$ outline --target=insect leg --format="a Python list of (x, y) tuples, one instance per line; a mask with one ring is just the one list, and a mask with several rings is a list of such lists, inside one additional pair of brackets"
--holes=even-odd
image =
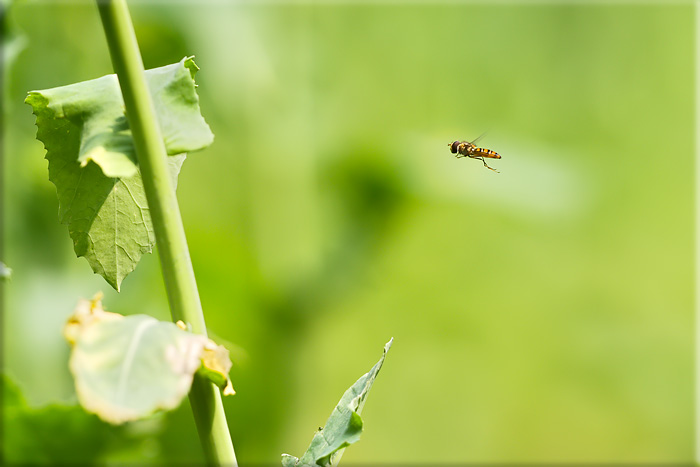
[(489, 166), (488, 166), (483, 157), (476, 157), (476, 158), (481, 160), (485, 167), (497, 173), (499, 173), (498, 170), (495, 169)]

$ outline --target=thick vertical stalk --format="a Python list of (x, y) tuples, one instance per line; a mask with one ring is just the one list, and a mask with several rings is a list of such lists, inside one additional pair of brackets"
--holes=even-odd
[[(5, 281), (9, 279), (5, 276), (7, 267), (4, 244), (5, 244), (5, 191), (5, 132), (5, 107), (0, 112), (0, 143), (0, 317), (5, 315)], [(4, 5), (0, 7), (0, 44), (2, 44), (2, 50), (0, 50), (0, 63), (6, 63), (4, 54), (8, 31), (7, 30), (7, 19), (8, 7)], [(0, 73), (0, 100), (5, 102), (5, 83), (4, 79), (5, 73)], [(3, 434), (1, 426), (0, 428), (0, 435)]]
[[(173, 320), (182, 320), (192, 325), (193, 332), (206, 335), (206, 327), (177, 200), (168, 172), (165, 147), (156, 118), (153, 104), (145, 79), (143, 65), (128, 9), (125, 0), (97, 0), (114, 68), (118, 77), (125, 105), (126, 114), (133, 137), (156, 238), (166, 288)], [(196, 424), (205, 454), (210, 463), (222, 465), (237, 465), (218, 387), (196, 376), (190, 394), (190, 400)]]

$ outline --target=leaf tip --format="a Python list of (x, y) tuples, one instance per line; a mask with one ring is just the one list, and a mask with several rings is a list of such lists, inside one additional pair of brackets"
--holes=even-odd
[(387, 353), (388, 351), (391, 347), (393, 343), (394, 339), (392, 336), (389, 341), (385, 344), (384, 349), (384, 353)]
[(40, 93), (37, 91), (29, 91), (26, 98), (25, 97), (24, 103), (31, 105), (33, 105), (34, 101), (36, 100), (37, 96), (40, 96)]
[(285, 467), (295, 467), (297, 464), (299, 460), (297, 457), (291, 455), (284, 453), (286, 454), (282, 454), (282, 460), (281, 458), (282, 466)]
[(194, 60), (195, 55), (190, 55), (192, 56), (187, 56), (182, 59), (183, 66), (189, 70), (192, 79), (194, 80), (196, 74), (200, 69), (196, 64)]
[(226, 396), (231, 395), (235, 395), (236, 393), (232, 385), (232, 383), (230, 379), (228, 379), (227, 382), (226, 386), (223, 391), (223, 395)]

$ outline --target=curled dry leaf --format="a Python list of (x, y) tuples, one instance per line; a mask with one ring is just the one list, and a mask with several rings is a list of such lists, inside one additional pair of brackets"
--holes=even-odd
[(234, 395), (235, 393), (229, 375), (232, 365), (230, 358), (228, 349), (209, 340), (203, 351), (202, 358), (202, 367), (200, 371), (222, 389), (224, 395)]
[(76, 392), (81, 405), (88, 411), (96, 414), (106, 421), (117, 424), (146, 417), (158, 410), (168, 410), (176, 408), (190, 389), (195, 371), (209, 364), (227, 389), (231, 386), (227, 371), (232, 364), (224, 362), (227, 356), (216, 352), (216, 344), (205, 336), (189, 333), (173, 323), (159, 321), (149, 315), (134, 315), (126, 316), (105, 311), (102, 307), (100, 293), (91, 300), (81, 300), (65, 327), (64, 334), (73, 347), (70, 359), (70, 368), (75, 380)]
[(96, 322), (97, 321), (105, 321), (121, 319), (125, 316), (118, 314), (105, 311), (102, 307), (101, 299), (103, 298), (102, 292), (98, 292), (92, 300), (82, 299), (78, 303), (74, 312), (67, 322), (64, 328), (64, 336), (71, 345), (75, 344), (76, 340), (84, 327)]

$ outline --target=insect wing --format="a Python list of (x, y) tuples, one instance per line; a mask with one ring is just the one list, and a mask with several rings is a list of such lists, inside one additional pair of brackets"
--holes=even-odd
[(477, 138), (470, 142), (470, 144), (474, 145), (488, 133), (486, 131), (479, 136)]

